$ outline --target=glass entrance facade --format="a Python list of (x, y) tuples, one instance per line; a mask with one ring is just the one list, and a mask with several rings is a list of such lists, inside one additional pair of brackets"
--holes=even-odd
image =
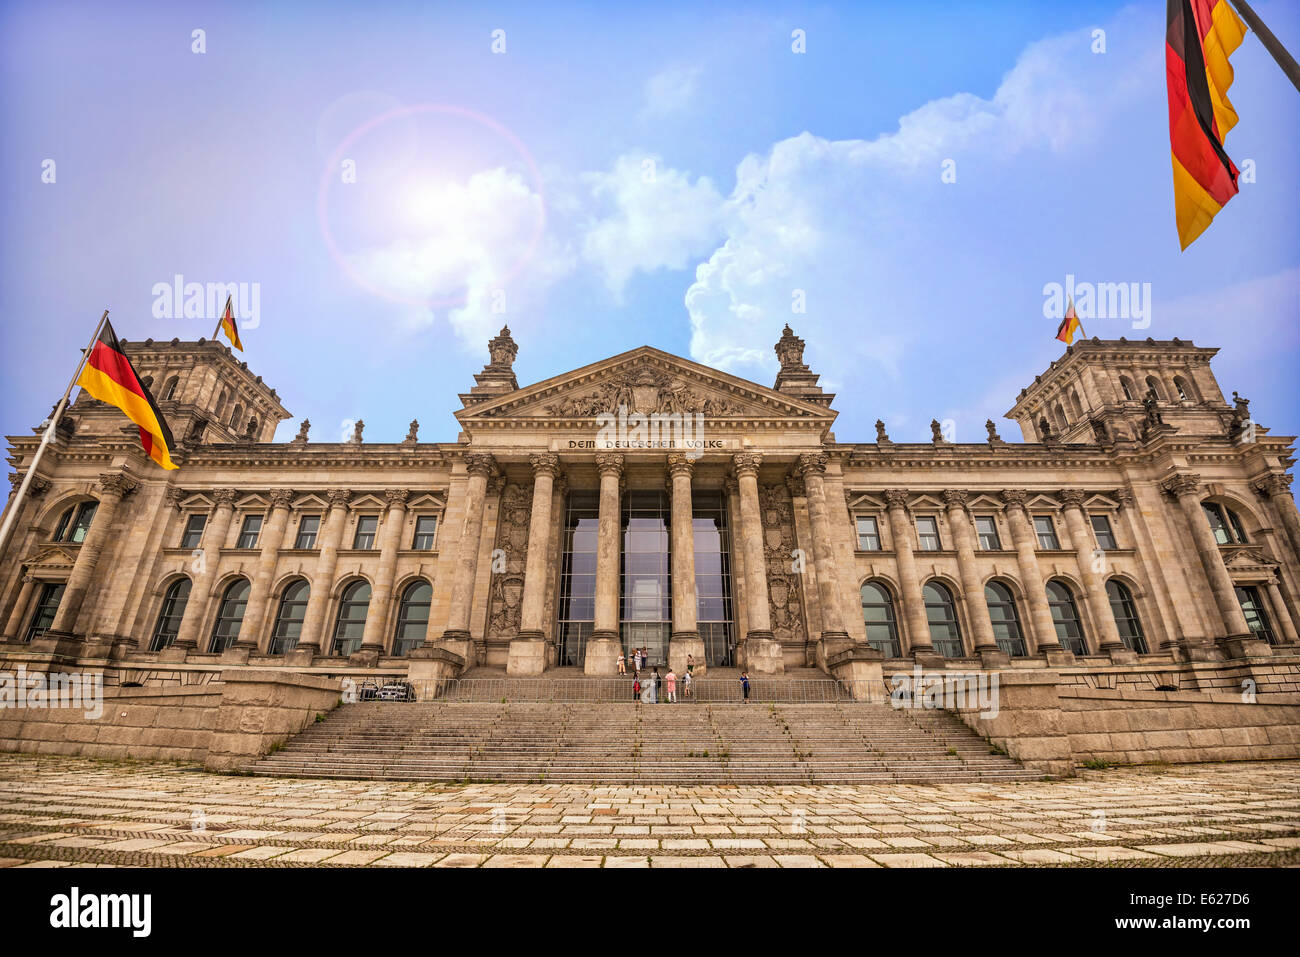
[[(645, 648), (649, 667), (666, 668), (672, 625), (671, 566), (671, 498), (666, 491), (631, 490), (623, 495), (620, 513), (620, 632), (624, 654), (631, 655), (636, 648)], [(720, 491), (697, 491), (692, 495), (698, 628), (705, 647), (705, 660), (708, 665), (725, 666), (733, 663), (736, 643), (731, 586), (730, 541), (725, 498)], [(567, 496), (562, 546), (558, 633), (558, 665), (583, 666), (586, 643), (594, 629), (599, 500), (596, 491), (574, 491)]]

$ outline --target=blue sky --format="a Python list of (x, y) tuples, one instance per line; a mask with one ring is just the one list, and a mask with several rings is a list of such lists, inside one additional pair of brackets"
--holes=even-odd
[[(245, 357), (320, 440), (339, 438), (343, 421), (364, 417), (369, 441), (399, 441), (415, 416), (426, 440), (455, 440), (453, 408), (487, 358), (485, 340), (507, 321), (520, 347), (516, 373), (526, 384), (646, 343), (770, 385), (777, 369), (772, 347), (786, 321), (809, 342), (805, 358), (837, 398), (839, 440), (870, 441), (879, 416), (896, 441), (928, 439), (930, 418), (955, 419), (957, 441), (979, 441), (990, 415), (1010, 440), (1019, 430), (1000, 415), (1062, 349), (1043, 310), (1043, 285), (1066, 280), (1152, 283), (1151, 327), (1138, 331), (1118, 318), (1084, 322), (1089, 335), (1188, 339), (1223, 348), (1215, 367), (1225, 393), (1238, 388), (1274, 434), (1300, 432), (1297, 317), (1300, 286), (1300, 98), (1252, 35), (1235, 55), (1231, 98), (1242, 120), (1228, 137), (1228, 154), (1257, 171), (1202, 238), (1180, 253), (1174, 227), (1163, 60), (1164, 2), (879, 2), (868, 4), (340, 4), (46, 3), (0, 7), (0, 314), (4, 315), (0, 431), (23, 434), (56, 400), (101, 309), (110, 308), (118, 334), (130, 339), (210, 336), (212, 319), (154, 318), (154, 284), (173, 280), (259, 283), (260, 323), (245, 330)], [(1291, 50), (1300, 50), (1300, 7), (1262, 0), (1255, 7)], [(357, 171), (351, 184), (329, 165), (341, 145)], [(338, 254), (331, 255), (317, 212), (324, 175), (324, 214)], [(805, 31), (806, 53), (792, 52), (792, 30)], [(41, 182), (45, 160), (55, 160), (55, 183)], [(204, 30), (205, 53), (192, 52), (194, 29)], [(1105, 53), (1092, 52), (1096, 29), (1105, 30)], [(796, 289), (807, 311), (791, 314)]]

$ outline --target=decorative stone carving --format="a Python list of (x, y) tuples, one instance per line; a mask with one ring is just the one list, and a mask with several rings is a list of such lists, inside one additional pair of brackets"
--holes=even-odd
[(909, 493), (905, 490), (899, 489), (887, 489), (881, 493), (886, 502), (887, 506), (892, 507), (906, 508), (907, 506)]
[(276, 488), (269, 491), (268, 497), (272, 507), (290, 507), (295, 494), (294, 490), (285, 488)]
[[(119, 472), (103, 473), (99, 476), (99, 486), (104, 495), (124, 497), (137, 489), (139, 485), (126, 475)], [(222, 490), (230, 492), (232, 496), (236, 494), (233, 490)]]
[(184, 498), (188, 497), (191, 493), (184, 489), (174, 486), (169, 486), (164, 493), (164, 498), (167, 503), (173, 507), (179, 509)]
[(1094, 435), (1095, 439), (1099, 445), (1107, 445), (1111, 443), (1111, 438), (1108, 430), (1104, 422), (1099, 419), (1094, 419), (1090, 422)]
[(331, 489), (326, 494), (326, 499), (331, 507), (347, 507), (350, 501), (351, 493), (349, 490), (341, 489)]
[(1059, 491), (1058, 496), (1066, 506), (1083, 508), (1088, 494), (1084, 490), (1076, 489), (1063, 489)]
[(932, 434), (932, 442), (936, 444), (944, 444), (946, 441), (942, 434), (942, 429), (941, 425), (937, 419), (932, 419), (930, 426)]
[(409, 423), (408, 431), (403, 444), (416, 444), (418, 441), (418, 436), (419, 424), (418, 419), (414, 419)]
[(877, 444), (881, 444), (890, 443), (891, 441), (886, 431), (886, 427), (882, 420), (878, 419), (875, 423), (876, 435)]
[(484, 453), (467, 453), (465, 457), (467, 470), (469, 475), (481, 474), (491, 476), (497, 473), (495, 458), (490, 454)]
[(1201, 486), (1200, 475), (1192, 473), (1181, 473), (1166, 480), (1160, 485), (1163, 490), (1177, 498), (1187, 495), (1199, 494)]
[(362, 444), (363, 440), (362, 435), (365, 425), (363, 420), (359, 419), (355, 422), (353, 434), (349, 441), (350, 444)]
[(1005, 489), (1000, 494), (1000, 498), (1004, 504), (1010, 507), (1018, 507), (1023, 508), (1028, 499), (1028, 494), (1026, 490), (1012, 489)]
[(535, 453), (530, 455), (530, 462), (535, 474), (548, 473), (554, 478), (558, 476), (560, 471), (558, 454), (552, 453)]
[(760, 466), (762, 461), (762, 453), (737, 453), (733, 455), (733, 464), (737, 477), (746, 473), (757, 475)]
[(716, 416), (740, 413), (744, 409), (732, 401), (698, 392), (682, 381), (660, 371), (644, 368), (615, 374), (590, 391), (556, 400), (543, 408), (546, 414), (565, 417), (591, 417), (602, 414), (616, 414), (622, 409), (628, 412)]
[(778, 358), (782, 372), (803, 372), (808, 371), (802, 360), (805, 347), (805, 341), (794, 334), (790, 326), (786, 323), (780, 340), (774, 345), (774, 350)]
[(523, 485), (508, 482), (503, 491), (495, 545), (504, 555), (504, 571), (494, 571), (489, 592), (488, 637), (512, 637), (518, 632), (521, 616), (531, 512), (531, 491)]
[(411, 493), (409, 489), (397, 488), (385, 490), (384, 495), (387, 502), (390, 507), (396, 505), (405, 505), (409, 498)]
[(307, 444), (308, 439), (308, 434), (311, 424), (309, 419), (304, 419), (300, 425), (299, 430), (295, 437), (290, 444), (297, 445)]
[(989, 444), (998, 444), (1004, 441), (998, 432), (995, 424), (992, 419), (987, 419), (985, 425), (988, 435), (988, 440)]
[(678, 474), (685, 473), (688, 477), (693, 474), (695, 466), (694, 461), (687, 457), (684, 453), (677, 452), (673, 452), (668, 454), (668, 470), (670, 478)]
[(608, 472), (613, 472), (621, 476), (624, 468), (624, 456), (619, 453), (598, 453), (595, 457), (596, 464), (599, 472), (602, 475)]
[(1133, 491), (1126, 486), (1118, 489), (1114, 492), (1114, 496), (1123, 508), (1127, 508), (1133, 505), (1135, 501), (1135, 497)]
[(969, 497), (969, 491), (962, 489), (945, 489), (942, 493), (942, 497), (948, 506), (957, 506), (965, 508)]
[(1252, 486), (1257, 493), (1265, 497), (1280, 496), (1289, 496), (1292, 482), (1292, 476), (1284, 473), (1271, 473), (1253, 482)]
[(1046, 416), (1040, 416), (1038, 423), (1039, 440), (1045, 444), (1052, 442), (1055, 437), (1051, 425)]
[(785, 484), (793, 498), (799, 498), (806, 497), (806, 489), (802, 474), (798, 473), (796, 466), (796, 471), (787, 476), (785, 480)]
[(489, 341), (488, 347), (491, 361), (488, 368), (494, 371), (510, 371), (519, 348), (513, 339), (508, 326), (504, 326), (498, 336)]
[(801, 577), (793, 571), (794, 553), (796, 546), (792, 499), (788, 490), (779, 484), (759, 487), (760, 510), (762, 518), (764, 545), (773, 636), (779, 641), (801, 643), (807, 640), (803, 616), (803, 602)]
[(240, 494), (239, 490), (227, 488), (212, 490), (211, 495), (214, 502), (218, 507), (225, 506), (233, 507)]
[(801, 477), (811, 474), (817, 474), (821, 475), (825, 473), (828, 460), (828, 456), (824, 453), (803, 453), (799, 457), (795, 472)]

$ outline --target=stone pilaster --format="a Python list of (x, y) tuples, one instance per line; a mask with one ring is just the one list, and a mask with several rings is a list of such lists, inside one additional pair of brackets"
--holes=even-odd
[(1046, 596), (1046, 584), (1036, 559), (1037, 540), (1024, 505), (1028, 494), (1022, 490), (1005, 490), (1001, 494), (1017, 555), (1018, 568), (1029, 611), (1031, 651), (1044, 655), (1051, 666), (1069, 664), (1074, 661), (1073, 653), (1065, 650), (1060, 644)]
[(807, 453), (800, 456), (796, 471), (803, 482), (808, 506), (822, 626), (819, 642), (818, 660), (824, 665), (826, 659), (848, 648), (852, 643), (844, 624), (843, 610), (839, 593), (840, 580), (835, 558), (824, 483), (827, 457), (824, 453)]
[(188, 601), (172, 647), (186, 651), (199, 650), (199, 630), (206, 614), (211, 592), (220, 564), (220, 553), (226, 541), (234, 514), (234, 504), (239, 496), (238, 489), (214, 489), (212, 496), (216, 504), (212, 518), (205, 526), (203, 542)]
[(739, 542), (744, 554), (747, 600), (747, 630), (744, 641), (744, 663), (749, 670), (758, 673), (781, 673), (785, 670), (782, 650), (774, 638), (771, 626), (771, 614), (768, 595), (766, 561), (757, 479), (762, 457), (760, 453), (737, 453), (732, 457), (740, 497), (740, 517)]
[(1081, 577), (1085, 587), (1085, 596), (1097, 634), (1100, 652), (1108, 655), (1117, 663), (1131, 663), (1136, 661), (1135, 653), (1125, 647), (1119, 635), (1105, 586), (1106, 578), (1097, 565), (1106, 561), (1105, 553), (1095, 550), (1095, 540), (1084, 506), (1087, 493), (1077, 489), (1065, 489), (1059, 493), (1064, 506), (1064, 517), (1071, 541), (1075, 549)]
[(1295, 556), (1300, 560), (1300, 515), (1290, 489), (1292, 477), (1284, 473), (1271, 473), (1254, 482), (1253, 486), (1256, 491), (1271, 502), (1281, 521)]
[(976, 563), (971, 522), (966, 506), (968, 494), (965, 490), (948, 489), (942, 494), (948, 509), (949, 524), (958, 558), (959, 573), (972, 627), (973, 650), (985, 667), (1005, 666), (1009, 664), (1009, 657), (996, 643), (982, 584)]
[(24, 619), (36, 582), (30, 572), (22, 575), (18, 596), (8, 618), (1, 641), (20, 641), (22, 636), (21, 632)]
[(261, 549), (251, 585), (239, 637), (233, 647), (251, 652), (264, 646), (264, 631), (271, 588), (274, 582), (279, 550), (282, 546), (289, 518), (290, 508), (294, 493), (291, 489), (278, 488), (270, 490), (269, 497), (271, 509), (266, 528), (261, 537)]
[(396, 570), (397, 558), (406, 517), (406, 504), (410, 496), (410, 489), (387, 489), (384, 493), (388, 506), (381, 534), (379, 563), (375, 571), (370, 602), (361, 647), (349, 658), (359, 664), (374, 665), (384, 650), (389, 610)]
[(702, 674), (705, 670), (705, 654), (703, 641), (698, 633), (696, 580), (694, 554), (692, 478), (695, 463), (684, 454), (675, 452), (668, 455), (668, 465), (671, 496), (671, 564), (673, 626), (670, 638), (669, 667), (680, 674), (685, 672), (688, 656), (694, 656), (696, 672)]
[(597, 560), (595, 591), (595, 616), (593, 632), (586, 645), (584, 664), (584, 673), (594, 675), (617, 674), (617, 657), (622, 644), (619, 634), (620, 513), (621, 502), (620, 483), (624, 465), (624, 456), (617, 453), (601, 453), (595, 457), (600, 479), (599, 498)]
[(290, 654), (303, 664), (309, 664), (313, 656), (321, 653), (327, 627), (326, 612), (331, 597), (339, 550), (345, 530), (349, 491), (336, 489), (327, 493), (329, 507), (320, 536), (320, 549), (315, 572), (312, 578), (310, 594), (299, 641)]
[(941, 660), (935, 654), (931, 639), (921, 583), (911, 543), (911, 529), (907, 514), (907, 491), (899, 489), (890, 489), (882, 492), (886, 503), (897, 569), (901, 603), (906, 629), (901, 629), (902, 638), (900, 651), (905, 655), (910, 654), (922, 663), (937, 663)]
[(1249, 640), (1252, 636), (1236, 596), (1233, 584), (1201, 504), (1201, 484), (1199, 474), (1181, 473), (1165, 481), (1161, 487), (1177, 499), (1182, 509), (1185, 521), (1205, 572), (1226, 633), (1218, 637), (1221, 642)]
[(474, 587), (481, 543), (488, 479), (497, 472), (495, 461), (490, 454), (468, 453), (466, 457), (468, 478), (465, 491), (466, 501), (464, 522), (457, 548), (457, 561), (453, 579), (450, 610), (447, 627), (442, 637), (443, 641), (470, 642), (470, 626)]
[(550, 535), (554, 485), (560, 471), (558, 456), (552, 453), (540, 453), (529, 456), (534, 475), (534, 482), (519, 629), (510, 644), (506, 672), (511, 675), (536, 675), (545, 670), (546, 663), (545, 624), (545, 605), (546, 585), (555, 568), (555, 558), (552, 554)]

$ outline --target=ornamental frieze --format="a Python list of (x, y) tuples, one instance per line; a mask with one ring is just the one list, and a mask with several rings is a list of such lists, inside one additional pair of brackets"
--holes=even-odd
[(760, 485), (759, 493), (772, 629), (775, 638), (782, 642), (802, 643), (806, 641), (806, 631), (804, 625), (801, 577), (793, 571), (796, 547), (793, 506), (789, 490), (783, 485)]
[(496, 537), (490, 590), (487, 637), (513, 637), (519, 628), (531, 510), (531, 490), (525, 486), (509, 482), (503, 490)]

